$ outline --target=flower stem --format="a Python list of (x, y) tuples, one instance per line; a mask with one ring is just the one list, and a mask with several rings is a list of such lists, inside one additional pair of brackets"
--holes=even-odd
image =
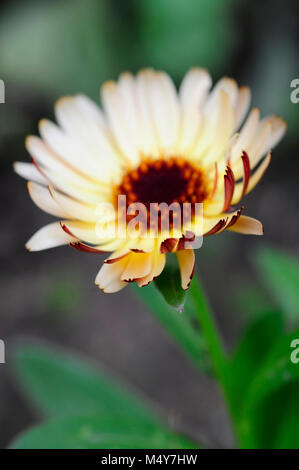
[(218, 379), (228, 411), (234, 425), (235, 437), (238, 445), (242, 445), (241, 433), (239, 429), (238, 423), (235, 417), (230, 394), (229, 359), (225, 351), (215, 322), (201, 285), (198, 279), (196, 277), (191, 283), (190, 288), (191, 294), (202, 331), (212, 362), (213, 367), (215, 374)]
[(227, 376), (226, 372), (227, 368), (227, 357), (225, 352), (216, 326), (203, 290), (197, 278), (195, 278), (191, 283), (190, 288), (191, 294), (196, 310), (196, 311), (211, 358), (214, 370), (226, 395), (227, 391)]

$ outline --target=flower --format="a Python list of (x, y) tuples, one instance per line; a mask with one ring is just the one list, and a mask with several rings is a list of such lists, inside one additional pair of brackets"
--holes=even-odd
[[(61, 98), (54, 107), (59, 126), (45, 119), (41, 120), (39, 126), (41, 137), (29, 136), (26, 140), (26, 146), (33, 163), (16, 162), (14, 170), (28, 181), (29, 194), (38, 207), (60, 219), (43, 227), (31, 237), (26, 246), (31, 252), (67, 244), (79, 250), (94, 253), (111, 252), (96, 277), (96, 284), (107, 293), (118, 291), (134, 280), (140, 286), (146, 286), (163, 271), (167, 252), (176, 252), (181, 274), (182, 288), (187, 289), (193, 274), (195, 258), (192, 242), (199, 237), (219, 233), (226, 229), (241, 233), (262, 235), (264, 229), (259, 221), (242, 214), (242, 207), (237, 207), (242, 197), (252, 190), (259, 181), (270, 163), (272, 149), (284, 135), (286, 123), (275, 115), (260, 120), (258, 108), (253, 108), (242, 125), (251, 101), (248, 87), (239, 87), (232, 78), (222, 78), (211, 91), (211, 77), (205, 69), (193, 68), (185, 76), (178, 92), (167, 73), (150, 69), (142, 70), (135, 77), (129, 73), (123, 73), (117, 82), (107, 81), (100, 90), (104, 112), (85, 95)], [(178, 229), (174, 222), (181, 221), (183, 217), (168, 214), (170, 231), (166, 234), (162, 224), (166, 216), (164, 209), (159, 210), (159, 203), (171, 204), (175, 202), (180, 210), (187, 202), (191, 224)], [(144, 230), (136, 236), (130, 231), (121, 236), (115, 232), (115, 227), (128, 227), (134, 216), (129, 207), (137, 203), (143, 204), (143, 219), (140, 223)], [(146, 222), (152, 223), (150, 209), (156, 207), (155, 232)], [(201, 218), (196, 217), (194, 207), (200, 203), (202, 209)], [(124, 196), (121, 207), (116, 203)]]

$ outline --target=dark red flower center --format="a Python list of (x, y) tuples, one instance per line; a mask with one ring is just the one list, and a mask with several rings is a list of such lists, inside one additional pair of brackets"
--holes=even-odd
[(118, 194), (126, 195), (128, 204), (135, 202), (143, 203), (149, 211), (150, 203), (163, 203), (170, 204), (175, 201), (181, 203), (188, 202), (193, 203), (198, 202), (202, 202), (206, 196), (202, 172), (193, 165), (181, 158), (171, 158), (167, 160), (146, 161), (142, 162), (136, 170), (131, 171), (125, 175), (122, 182), (117, 191)]
[[(207, 193), (202, 172), (192, 164), (182, 158), (173, 157), (168, 159), (150, 160), (143, 161), (138, 168), (127, 173), (124, 177), (122, 182), (116, 191), (116, 195), (126, 195), (126, 210), (131, 203), (141, 203), (146, 207), (147, 217), (149, 220), (150, 208), (150, 204), (156, 203), (157, 204), (165, 203), (169, 205), (176, 202), (182, 207), (183, 203), (190, 203), (190, 209), (192, 214), (195, 203), (202, 203), (206, 197)], [(172, 214), (170, 214), (170, 225), (173, 224)], [(134, 216), (129, 214), (127, 221), (131, 220)], [(160, 211), (160, 222), (163, 217), (163, 211)]]

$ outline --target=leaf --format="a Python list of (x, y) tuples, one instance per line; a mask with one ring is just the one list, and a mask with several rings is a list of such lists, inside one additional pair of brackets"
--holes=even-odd
[(136, 394), (129, 391), (126, 386), (111, 379), (106, 372), (68, 353), (59, 353), (54, 349), (49, 347), (33, 345), (23, 346), (18, 347), (15, 353), (14, 363), (18, 378), (30, 399), (47, 415), (60, 415), (90, 413), (110, 412), (117, 415), (124, 414), (144, 419), (151, 423), (157, 423), (157, 418), (154, 411)]
[(166, 430), (151, 427), (146, 424), (135, 423), (132, 419), (122, 420), (115, 420), (114, 418), (98, 416), (93, 414), (85, 416), (71, 416), (53, 419), (22, 434), (12, 443), (10, 447), (16, 449), (165, 449), (193, 449), (198, 448), (193, 442), (184, 437)]
[(251, 416), (251, 439), (248, 443), (248, 447), (263, 449), (268, 448), (270, 449), (299, 448), (298, 419), (299, 421), (299, 404), (298, 400), (299, 388), (299, 381), (288, 383), (266, 397), (262, 401), (258, 403)]
[(242, 315), (242, 319), (249, 319), (262, 313), (273, 308), (273, 303), (271, 304), (269, 297), (265, 291), (264, 286), (257, 284), (255, 279), (252, 281), (248, 278), (234, 286), (234, 294), (231, 300), (232, 306), (234, 311), (238, 312)]
[(274, 442), (274, 448), (283, 449), (299, 449), (299, 435), (298, 431), (299, 411), (299, 403), (298, 399), (299, 393), (299, 382), (288, 384), (284, 394), (279, 393), (279, 402), (277, 399), (277, 406), (276, 410), (283, 409), (283, 412), (280, 421), (276, 426), (276, 438)]
[(206, 372), (211, 373), (211, 365), (205, 342), (198, 328), (198, 324), (192, 325), (191, 321), (193, 317), (194, 307), (188, 295), (187, 298), (184, 311), (180, 313), (175, 310), (166, 303), (152, 282), (149, 286), (142, 288), (132, 285), (132, 287), (136, 294), (149, 308), (157, 319), (191, 359), (197, 367)]
[[(290, 346), (292, 341), (299, 338), (299, 329), (287, 335), (284, 336), (277, 341), (265, 359), (261, 364), (255, 377), (248, 383), (248, 387), (243, 390), (243, 408), (240, 414), (240, 430), (243, 435), (249, 437), (250, 446), (254, 446), (265, 440), (264, 436), (268, 433), (269, 437), (274, 435), (273, 428), (274, 423), (281, 421), (285, 411), (285, 404), (284, 395), (289, 386), (296, 386), (299, 391), (299, 366), (291, 361), (291, 354), (293, 350)], [(296, 416), (299, 420), (299, 415)]]
[(256, 258), (256, 262), (260, 272), (270, 292), (279, 307), (280, 306), (289, 321), (298, 323), (299, 317), (299, 262), (291, 256), (272, 248), (265, 248), (262, 250), (257, 252)]
[(231, 359), (230, 368), (230, 395), (235, 411), (239, 412), (243, 404), (244, 396), (244, 392), (257, 374), (260, 367), (273, 345), (281, 336), (283, 332), (283, 320), (282, 315), (278, 312), (273, 312), (269, 311), (255, 317), (247, 329), (239, 343)]
[(168, 261), (165, 266), (164, 270), (162, 272), (154, 281), (158, 289), (164, 298), (167, 303), (180, 311), (184, 310), (183, 309), (186, 297), (186, 292), (181, 286), (181, 280), (180, 271), (177, 263), (171, 262), (168, 256)]
[(292, 351), (291, 346), (292, 339), (299, 339), (299, 330), (297, 330), (287, 335), (286, 335), (276, 342), (272, 349), (262, 364), (258, 373), (255, 378), (251, 382), (247, 394), (247, 403), (246, 407), (249, 408), (257, 402), (264, 398), (267, 394), (271, 393), (287, 383), (295, 380), (299, 380), (299, 367), (291, 361), (291, 355)]

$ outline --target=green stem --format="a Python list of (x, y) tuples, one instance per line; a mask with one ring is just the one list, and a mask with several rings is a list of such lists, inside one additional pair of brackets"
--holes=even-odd
[(220, 382), (224, 392), (226, 395), (227, 380), (226, 376), (227, 362), (227, 357), (225, 352), (216, 326), (203, 290), (198, 280), (195, 278), (191, 283), (190, 288), (191, 294), (202, 330), (211, 357), (214, 370)]
[[(203, 335), (205, 339), (212, 362), (215, 374), (219, 381), (226, 404), (231, 418), (237, 428), (237, 424), (234, 419), (234, 412), (231, 405), (230, 394), (230, 388), (228, 372), (229, 362), (227, 355), (224, 350), (222, 342), (210, 308), (201, 285), (196, 277), (191, 283), (190, 288), (191, 294)], [(240, 438), (238, 429), (235, 429), (237, 442), (240, 444)]]

